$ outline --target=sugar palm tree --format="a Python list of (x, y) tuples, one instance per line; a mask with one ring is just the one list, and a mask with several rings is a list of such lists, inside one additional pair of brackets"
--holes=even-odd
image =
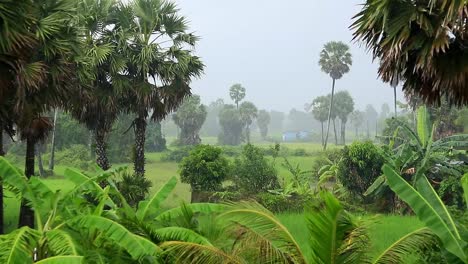
[[(14, 31), (7, 34), (6, 40), (1, 40), (3, 65), (7, 65), (9, 73), (6, 78), (6, 87), (0, 88), (6, 90), (13, 89), (15, 93), (8, 93), (13, 97), (8, 99), (14, 103), (15, 122), (21, 139), (25, 141), (27, 146), (25, 168), (26, 176), (31, 177), (34, 173), (34, 149), (37, 142), (45, 137), (50, 128), (50, 121), (41, 115), (53, 107), (59, 105), (67, 100), (68, 92), (75, 87), (77, 77), (73, 73), (76, 65), (78, 45), (76, 28), (73, 20), (74, 8), (74, 1), (66, 0), (56, 0), (50, 1), (37, 0), (33, 1), (23, 1), (18, 5), (12, 2), (6, 2), (3, 9), (10, 23), (1, 23), (6, 27), (3, 32)], [(32, 211), (23, 204), (20, 215), (20, 225), (34, 226)], [(16, 21), (22, 17), (26, 19), (16, 25)], [(19, 17), (8, 17), (14, 14)], [(8, 76), (14, 77), (8, 80)]]
[(362, 9), (354, 18), (354, 23), (350, 26), (354, 31), (354, 39), (362, 41), (373, 54), (374, 58), (380, 60), (379, 73), (380, 77), (387, 83), (400, 77), (403, 81), (403, 90), (408, 94), (416, 93), (427, 102), (437, 102), (446, 95), (452, 102), (459, 104), (468, 104), (468, 78), (467, 61), (465, 57), (467, 46), (467, 34), (466, 11), (468, 4), (464, 1), (437, 1), (433, 0), (425, 1), (409, 1), (367, 0)]
[[(126, 78), (130, 81), (130, 85), (125, 88), (122, 97), (122, 103), (127, 111), (136, 115), (133, 124), (135, 135), (135, 151), (134, 166), (135, 174), (143, 177), (145, 164), (144, 152), (146, 127), (148, 118), (159, 122), (182, 103), (183, 99), (191, 93), (189, 85), (191, 79), (200, 75), (203, 69), (203, 65), (198, 57), (193, 56), (191, 48), (196, 44), (198, 38), (192, 34), (187, 32), (187, 23), (185, 19), (177, 14), (178, 10), (175, 4), (160, 0), (136, 0), (127, 5), (121, 5), (118, 14), (118, 21), (114, 30), (118, 34), (129, 36), (126, 42), (119, 43), (119, 47), (129, 60), (126, 65)], [(152, 82), (148, 81), (151, 76)]]
[(71, 112), (72, 116), (85, 125), (89, 130), (93, 132), (96, 145), (95, 151), (97, 164), (104, 170), (110, 169), (110, 165), (106, 149), (106, 139), (119, 112), (118, 98), (118, 86), (125, 82), (125, 78), (123, 78), (118, 74), (125, 69), (126, 60), (123, 55), (118, 52), (116, 42), (119, 38), (110, 30), (114, 24), (113, 10), (117, 7), (114, 0), (105, 0), (101, 1), (87, 0), (82, 0), (78, 2), (79, 20), (84, 32), (84, 44), (87, 51), (86, 55), (87, 65), (86, 72), (92, 72), (89, 81), (84, 89), (77, 90), (71, 105), (66, 108)]
[(333, 103), (335, 87), (335, 81), (339, 79), (346, 73), (348, 73), (352, 64), (352, 56), (347, 45), (342, 42), (331, 41), (325, 44), (323, 49), (320, 54), (320, 58), (319, 63), (322, 71), (329, 75), (332, 79), (332, 84), (331, 97), (328, 118), (327, 126), (327, 130), (324, 142), (324, 150), (327, 146), (330, 127), (330, 123), (333, 110)]
[(246, 101), (241, 104), (239, 108), (240, 116), (242, 120), (245, 125), (245, 132), (247, 143), (250, 143), (250, 127), (253, 121), (253, 120), (257, 118), (258, 110), (256, 106), (251, 102)]

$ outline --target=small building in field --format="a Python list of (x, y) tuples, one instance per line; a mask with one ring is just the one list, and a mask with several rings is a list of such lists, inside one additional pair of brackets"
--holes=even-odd
[(309, 139), (310, 139), (310, 132), (306, 131), (287, 131), (282, 133), (282, 141), (285, 142), (290, 142), (305, 141)]

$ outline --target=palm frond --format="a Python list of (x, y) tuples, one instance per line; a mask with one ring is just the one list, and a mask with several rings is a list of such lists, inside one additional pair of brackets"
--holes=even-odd
[(167, 227), (161, 228), (156, 229), (151, 232), (153, 237), (157, 237), (157, 240), (162, 242), (167, 241), (181, 241), (199, 244), (202, 245), (212, 246), (211, 242), (207, 239), (201, 235), (189, 229), (181, 227)]
[(403, 263), (406, 257), (410, 256), (414, 256), (417, 254), (421, 255), (424, 254), (423, 250), (428, 248), (433, 244), (437, 243), (437, 239), (433, 232), (431, 232), (429, 228), (424, 227), (413, 231), (401, 237), (387, 248), (372, 261), (373, 264), (394, 264)]
[(194, 243), (177, 241), (173, 241), (169, 242), (165, 242), (160, 245), (162, 249), (164, 249), (165, 254), (171, 259), (173, 263), (210, 264), (226, 263), (227, 264), (243, 264), (248, 262), (238, 257), (228, 254), (217, 248), (212, 246), (202, 245)]
[(218, 216), (219, 220), (225, 223), (227, 229), (231, 229), (233, 232), (238, 234), (238, 251), (248, 251), (252, 250), (251, 246), (256, 244), (261, 246), (258, 250), (259, 258), (264, 260), (286, 262), (293, 261), (297, 263), (305, 263), (304, 255), (298, 243), (286, 227), (269, 211), (257, 203), (253, 202), (238, 202), (240, 203), (231, 204), (226, 211)]
[(56, 256), (61, 255), (72, 255), (76, 256), (79, 255), (78, 252), (79, 245), (71, 235), (65, 231), (59, 229), (56, 229), (46, 232), (47, 245), (51, 253)]

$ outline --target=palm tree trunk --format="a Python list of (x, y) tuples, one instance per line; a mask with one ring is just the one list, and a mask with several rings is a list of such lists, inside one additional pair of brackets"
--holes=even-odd
[(359, 133), (358, 135), (359, 130), (358, 132), (358, 126), (355, 126), (355, 138), (358, 139), (359, 137)]
[(94, 134), (93, 130), (89, 130), (88, 145), (90, 155), (90, 159), (94, 159), (95, 157), (95, 148), (93, 148), (93, 144)]
[(326, 150), (328, 141), (330, 126), (331, 117), (333, 105), (334, 93), (335, 83), (335, 79), (332, 79), (332, 90), (330, 104), (328, 118), (327, 127), (327, 131), (323, 147), (324, 147), (324, 150)]
[(57, 119), (58, 109), (55, 109), (54, 113), (53, 128), (52, 132), (51, 149), (51, 154), (48, 167), (49, 171), (53, 172), (55, 164), (55, 154), (56, 136), (56, 129)]
[(144, 151), (145, 147), (145, 136), (146, 128), (147, 124), (145, 118), (141, 115), (139, 115), (135, 120), (135, 150), (134, 165), (134, 169), (135, 175), (144, 177), (145, 171), (145, 155)]
[(323, 148), (324, 145), (324, 124), (322, 123), (324, 123), (322, 120), (321, 125), (321, 144)]
[(335, 141), (335, 145), (338, 145), (338, 139), (336, 130), (336, 126), (335, 121), (337, 119), (333, 119), (333, 125), (334, 133)]
[(110, 165), (107, 154), (105, 137), (106, 138), (107, 133), (101, 129), (99, 129), (99, 128), (95, 130), (95, 136), (96, 146), (95, 150), (96, 158), (96, 162), (101, 169), (106, 170), (110, 169)]
[(394, 107), (395, 117), (397, 117), (397, 101), (396, 90), (396, 86), (397, 85), (393, 86), (394, 90)]
[(246, 135), (247, 143), (250, 144), (250, 128), (248, 125), (246, 128)]
[(367, 119), (367, 139), (371, 138), (370, 137), (370, 135), (369, 122)]
[[(4, 217), (3, 198), (3, 184), (0, 180), (0, 234), (3, 234), (4, 232)], [(5, 155), (3, 143), (3, 126), (1, 120), (0, 123), (0, 156), (4, 156)]]
[[(25, 174), (28, 179), (34, 175), (35, 161), (35, 141), (29, 137), (26, 142), (26, 151), (25, 170)], [(24, 200), (22, 200), (21, 204), (19, 220), (19, 227), (27, 226), (34, 229), (34, 211), (28, 206)]]
[(343, 145), (346, 145), (345, 133), (346, 127), (346, 122), (341, 121), (341, 140)]
[(42, 148), (41, 144), (36, 144), (35, 149), (36, 154), (38, 163), (39, 176), (44, 177), (45, 175), (45, 173), (42, 158)]

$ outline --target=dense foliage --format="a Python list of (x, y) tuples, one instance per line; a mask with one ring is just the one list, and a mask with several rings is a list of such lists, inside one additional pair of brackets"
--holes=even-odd
[(222, 155), (222, 151), (220, 148), (208, 145), (198, 145), (191, 151), (189, 156), (184, 158), (180, 164), (180, 171), (181, 181), (190, 184), (192, 191), (192, 202), (197, 202), (196, 195), (199, 191), (208, 192), (218, 191), (221, 189), (223, 181), (227, 180), (230, 170), (230, 165), (227, 159)]
[(250, 144), (244, 146), (241, 156), (235, 159), (233, 167), (233, 174), (232, 179), (235, 185), (242, 191), (248, 193), (252, 193), (265, 192), (269, 190), (276, 189), (279, 185), (278, 183), (277, 172), (274, 166), (264, 155), (263, 150)]
[(339, 180), (348, 191), (355, 195), (363, 197), (363, 195), (369, 187), (382, 173), (381, 168), (384, 162), (384, 159), (378, 150), (378, 147), (369, 141), (364, 142), (355, 142), (348, 146), (344, 147), (341, 158), (338, 164), (338, 171), (337, 175)]

